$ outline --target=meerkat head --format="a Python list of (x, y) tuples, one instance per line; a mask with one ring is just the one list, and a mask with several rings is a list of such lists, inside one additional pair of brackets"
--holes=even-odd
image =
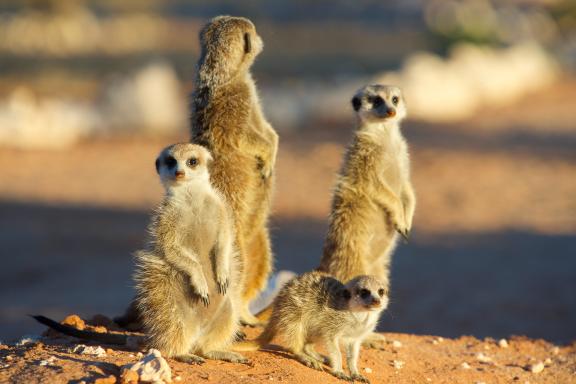
[(357, 91), (351, 101), (353, 108), (361, 122), (373, 123), (376, 122), (388, 122), (397, 123), (406, 117), (407, 112), (405, 102), (401, 91), (399, 87), (375, 84), (366, 86)]
[(357, 312), (368, 311), (374, 311), (378, 312), (384, 310), (388, 305), (388, 290), (386, 285), (376, 276), (362, 275), (354, 278), (347, 283), (344, 293), (345, 298), (349, 300), (348, 305), (349, 310)]
[(200, 32), (201, 52), (198, 71), (200, 83), (208, 87), (223, 84), (239, 73), (247, 71), (263, 48), (263, 43), (253, 23), (247, 18), (227, 16), (218, 16), (209, 21)]
[(211, 155), (207, 149), (199, 145), (187, 143), (178, 143), (167, 147), (160, 153), (156, 160), (156, 169), (160, 177), (162, 183), (166, 189), (182, 186), (193, 181), (208, 181), (209, 175), (207, 166), (212, 159)]

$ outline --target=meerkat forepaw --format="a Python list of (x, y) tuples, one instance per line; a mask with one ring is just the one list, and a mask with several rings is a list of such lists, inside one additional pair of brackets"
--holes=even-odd
[(217, 281), (217, 289), (219, 294), (224, 295), (226, 294), (229, 284), (229, 280), (230, 279), (226, 278), (225, 279)]
[(341, 371), (331, 371), (330, 373), (337, 378), (343, 380), (347, 381), (351, 381), (351, 377), (348, 376)]
[(199, 356), (191, 354), (188, 354), (184, 355), (174, 356), (174, 360), (185, 363), (190, 364), (194, 364), (201, 365), (205, 363), (205, 359)]

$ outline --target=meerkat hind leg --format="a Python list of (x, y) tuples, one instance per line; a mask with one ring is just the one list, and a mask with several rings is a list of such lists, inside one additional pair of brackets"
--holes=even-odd
[(249, 360), (242, 355), (238, 353), (230, 351), (211, 351), (203, 353), (203, 356), (208, 359), (225, 361), (235, 363), (240, 363), (244, 364), (249, 363)]
[(327, 359), (316, 351), (314, 348), (313, 344), (310, 344), (310, 343), (305, 345), (303, 350), (305, 354), (323, 364), (327, 363)]
[(384, 345), (386, 341), (386, 337), (381, 334), (373, 332), (371, 332), (362, 343), (362, 346), (366, 348), (373, 349), (381, 350), (385, 350)]
[(191, 353), (187, 353), (189, 354), (178, 355), (173, 357), (174, 360), (184, 363), (201, 365), (201, 364), (205, 363), (205, 359), (201, 357)]

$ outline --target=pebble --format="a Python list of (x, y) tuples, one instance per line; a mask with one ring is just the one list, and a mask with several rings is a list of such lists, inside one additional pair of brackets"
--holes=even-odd
[(94, 379), (94, 384), (115, 384), (117, 381), (116, 377), (114, 375), (110, 375), (108, 376), (103, 378), (99, 378), (95, 380)]
[(145, 382), (161, 383), (168, 382), (168, 383), (172, 381), (172, 376), (170, 367), (159, 351), (155, 349), (150, 349), (148, 353), (139, 361), (133, 364), (124, 365), (124, 368), (137, 372), (139, 376), (139, 380)]
[(371, 368), (368, 367), (364, 368), (364, 370), (365, 372), (370, 374), (371, 372), (372, 374), (373, 370)]
[(467, 362), (463, 362), (461, 365), (461, 368), (464, 369), (471, 369), (471, 367)]
[(476, 381), (475, 384), (487, 384), (485, 382), (481, 381)]
[(11, 355), (9, 355), (5, 357), (6, 362), (7, 361), (11, 361), (13, 360), (13, 356)]
[(57, 359), (53, 356), (50, 356), (50, 357), (44, 360), (41, 360), (39, 363), (40, 366), (52, 366), (55, 364), (53, 364), (56, 360)]
[(500, 339), (498, 342), (499, 347), (504, 348), (508, 348), (509, 344), (506, 339)]
[(174, 379), (174, 381), (182, 381), (182, 377), (180, 376), (175, 376)]
[(40, 340), (40, 336), (25, 336), (16, 343), (16, 346), (22, 346), (35, 343), (39, 341)]
[(72, 349), (72, 352), (75, 353), (100, 357), (102, 357), (106, 356), (106, 351), (100, 346), (88, 346), (81, 344), (79, 344)]
[(546, 358), (544, 361), (544, 365), (547, 366), (551, 366), (553, 362), (552, 361), (550, 358)]
[(397, 360), (393, 360), (393, 367), (396, 369), (402, 369), (404, 366), (405, 362), (403, 361)]
[(492, 362), (492, 359), (488, 356), (481, 352), (480, 352), (475, 355), (476, 359), (482, 363), (488, 363)]
[(553, 346), (552, 352), (554, 355), (558, 355), (560, 351), (560, 348), (556, 346), (554, 348)]
[(403, 346), (401, 342), (397, 340), (395, 340), (392, 342), (392, 346), (395, 348), (401, 348)]
[(544, 364), (545, 363), (539, 362), (538, 363), (532, 364), (529, 368), (532, 373), (539, 373), (543, 371), (545, 367)]

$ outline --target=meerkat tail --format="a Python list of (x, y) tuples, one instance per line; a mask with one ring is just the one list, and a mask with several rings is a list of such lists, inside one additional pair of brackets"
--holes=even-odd
[(258, 313), (256, 314), (256, 318), (262, 322), (268, 322), (273, 312), (273, 303), (272, 303)]
[(120, 345), (127, 345), (127, 336), (125, 335), (105, 333), (101, 333), (90, 331), (80, 330), (70, 326), (61, 324), (44, 316), (38, 315), (29, 315), (39, 322), (63, 334), (85, 340), (100, 342), (105, 344)]

